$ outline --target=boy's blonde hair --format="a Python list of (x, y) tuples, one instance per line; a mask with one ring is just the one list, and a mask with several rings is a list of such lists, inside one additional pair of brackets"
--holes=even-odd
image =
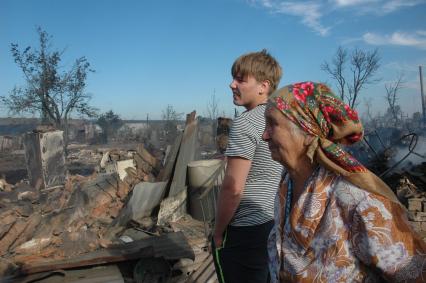
[(254, 77), (258, 82), (262, 82), (266, 80), (270, 82), (270, 90), (268, 95), (276, 90), (282, 75), (282, 69), (277, 60), (268, 53), (266, 49), (261, 50), (263, 51), (258, 52), (254, 52), (245, 54), (236, 59), (232, 66), (231, 73), (233, 77), (240, 76), (245, 77), (250, 75)]

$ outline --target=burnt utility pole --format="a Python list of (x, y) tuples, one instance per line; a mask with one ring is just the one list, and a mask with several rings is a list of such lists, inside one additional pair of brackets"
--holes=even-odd
[(420, 85), (421, 94), (422, 108), (422, 126), (425, 127), (426, 121), (426, 114), (425, 103), (423, 87), (423, 81), (422, 70), (422, 66), (419, 66)]

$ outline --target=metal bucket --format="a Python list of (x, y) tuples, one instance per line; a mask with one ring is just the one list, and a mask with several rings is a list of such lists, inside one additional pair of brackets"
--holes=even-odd
[(210, 221), (214, 219), (217, 193), (219, 186), (221, 185), (224, 174), (225, 161), (218, 159), (212, 159), (210, 160), (203, 160), (193, 161), (188, 164), (189, 201), (189, 210), (192, 217), (198, 220), (205, 221)]

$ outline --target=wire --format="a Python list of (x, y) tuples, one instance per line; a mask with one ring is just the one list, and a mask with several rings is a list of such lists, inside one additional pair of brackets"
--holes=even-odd
[[(409, 151), (406, 155), (392, 166), (379, 175), (379, 177), (383, 177), (389, 173), (393, 170), (400, 164), (410, 155), (413, 153), (417, 155), (421, 156), (420, 154), (414, 152), (414, 150), (417, 145), (418, 139), (418, 135), (415, 133), (410, 133), (408, 134), (403, 136), (398, 140), (402, 140), (406, 138), (411, 137), (411, 138), (408, 149)], [(388, 147), (386, 150), (389, 149)], [(425, 158), (424, 157), (424, 156), (421, 157)]]

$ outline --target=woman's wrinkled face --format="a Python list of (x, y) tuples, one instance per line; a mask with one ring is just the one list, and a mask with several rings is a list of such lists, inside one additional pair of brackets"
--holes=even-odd
[(277, 108), (272, 105), (268, 104), (265, 114), (266, 122), (266, 126), (262, 137), (264, 141), (268, 142), (269, 148), (271, 152), (271, 158), (289, 168), (295, 169), (300, 160), (306, 152), (306, 147), (304, 144), (306, 137), (301, 131), (296, 128), (297, 126), (280, 112)]

